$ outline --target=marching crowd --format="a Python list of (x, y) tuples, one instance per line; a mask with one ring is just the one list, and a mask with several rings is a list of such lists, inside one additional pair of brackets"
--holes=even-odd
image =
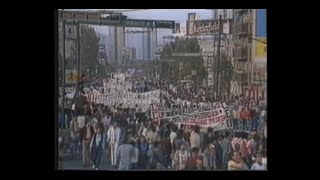
[[(214, 131), (211, 127), (205, 132), (200, 131), (200, 126), (194, 126), (191, 132), (186, 130), (182, 125), (179, 129), (176, 124), (166, 120), (154, 123), (149, 113), (139, 113), (134, 109), (118, 107), (108, 107), (102, 104), (89, 103), (83, 95), (77, 98), (70, 109), (64, 109), (67, 121), (63, 121), (63, 108), (59, 112), (59, 156), (66, 147), (70, 147), (72, 158), (76, 157), (77, 153), (81, 152), (83, 166), (100, 170), (102, 153), (105, 153), (111, 161), (112, 168), (120, 170), (235, 170), (267, 170), (267, 158), (266, 149), (267, 130), (266, 102), (261, 99), (256, 101), (235, 94), (229, 97), (225, 96), (219, 99), (227, 102), (232, 113), (234, 129), (227, 131)], [(208, 90), (204, 89), (197, 90), (190, 88), (186, 88), (182, 85), (172, 86), (164, 81), (154, 80), (147, 78), (142, 81), (143, 87), (139, 92), (144, 92), (156, 88), (161, 88), (161, 104), (171, 113), (183, 113), (200, 111), (212, 109), (216, 100), (209, 95)], [(60, 129), (70, 129), (70, 142), (67, 136), (62, 134)], [(62, 157), (59, 162), (62, 163)]]

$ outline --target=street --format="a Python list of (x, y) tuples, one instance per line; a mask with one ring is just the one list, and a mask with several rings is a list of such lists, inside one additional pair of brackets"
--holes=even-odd
[[(85, 168), (83, 166), (82, 160), (67, 160), (63, 161), (63, 169), (66, 170), (95, 170), (91, 168), (93, 167), (89, 167)], [(115, 170), (111, 168), (111, 163), (109, 159), (107, 157), (105, 153), (103, 153), (101, 159), (101, 166), (99, 170)]]

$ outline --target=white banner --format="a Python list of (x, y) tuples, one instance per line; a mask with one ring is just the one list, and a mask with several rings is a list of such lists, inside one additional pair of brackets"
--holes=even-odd
[(184, 126), (184, 129), (189, 130), (191, 130), (191, 127), (195, 125), (199, 125), (201, 129), (201, 130), (205, 131), (206, 130), (210, 127), (214, 129), (214, 131), (230, 129), (233, 129), (233, 124), (230, 111), (229, 112), (229, 107), (227, 106), (225, 102), (221, 103), (216, 103), (215, 106), (217, 107), (212, 110), (193, 113), (184, 116), (180, 115), (165, 117), (166, 113), (165, 111), (161, 111), (160, 105), (154, 104), (152, 104), (151, 109), (152, 114), (151, 112), (152, 117), (155, 121), (159, 121), (161, 119), (169, 119), (169, 121), (173, 122), (177, 125), (180, 126)]

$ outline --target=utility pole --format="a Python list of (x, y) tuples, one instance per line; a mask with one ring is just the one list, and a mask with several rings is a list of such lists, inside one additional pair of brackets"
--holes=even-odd
[(222, 15), (219, 15), (219, 29), (218, 40), (217, 55), (217, 75), (216, 79), (217, 77), (216, 84), (216, 95), (219, 96), (219, 80), (220, 68), (219, 70), (220, 66), (219, 68), (220, 64), (220, 50), (221, 42), (222, 26)]
[(80, 86), (79, 84), (80, 78), (80, 24), (78, 21), (77, 26), (77, 97), (79, 97), (80, 93), (79, 94), (80, 90)]
[(214, 72), (214, 68), (215, 68), (214, 64), (215, 60), (215, 55), (214, 57), (216, 50), (215, 52), (216, 48), (216, 36), (217, 35), (213, 34), (213, 47), (212, 60), (211, 65), (212, 65), (211, 69), (212, 75), (213, 87), (212, 85), (213, 91), (213, 95), (212, 97), (216, 96), (215, 95), (215, 87), (216, 85), (214, 75), (215, 75)]
[(147, 47), (148, 45), (147, 49), (148, 55), (148, 60), (151, 60), (151, 33), (150, 28), (147, 28)]
[[(65, 70), (66, 72), (65, 53), (65, 21), (63, 17), (61, 17), (62, 25), (62, 56), (63, 54), (62, 61), (62, 65), (63, 63), (62, 70), (63, 68), (62, 73), (63, 80), (62, 87), (62, 106), (63, 122), (65, 122), (65, 82), (66, 76), (65, 78), (66, 73)], [(62, 12), (63, 14), (63, 9)]]

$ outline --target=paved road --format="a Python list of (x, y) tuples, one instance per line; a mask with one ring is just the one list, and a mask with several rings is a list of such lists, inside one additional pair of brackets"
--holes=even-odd
[[(64, 170), (96, 170), (91, 167), (84, 168), (82, 162), (82, 160), (65, 160), (61, 163), (63, 164), (62, 166)], [(104, 153), (101, 158), (100, 170), (106, 170), (113, 171), (117, 171), (117, 169), (112, 169), (111, 165), (111, 161), (110, 158), (107, 157), (106, 153)], [(164, 169), (167, 171), (172, 171), (175, 169)], [(142, 170), (133, 170), (136, 171), (147, 171), (149, 170), (145, 170), (141, 169)]]
[[(95, 170), (91, 168), (93, 167), (84, 168), (83, 165), (82, 160), (64, 160), (63, 163), (63, 169), (66, 170)], [(108, 159), (105, 153), (103, 153), (101, 159), (100, 170), (115, 170), (111, 168), (111, 162), (109, 157)]]

